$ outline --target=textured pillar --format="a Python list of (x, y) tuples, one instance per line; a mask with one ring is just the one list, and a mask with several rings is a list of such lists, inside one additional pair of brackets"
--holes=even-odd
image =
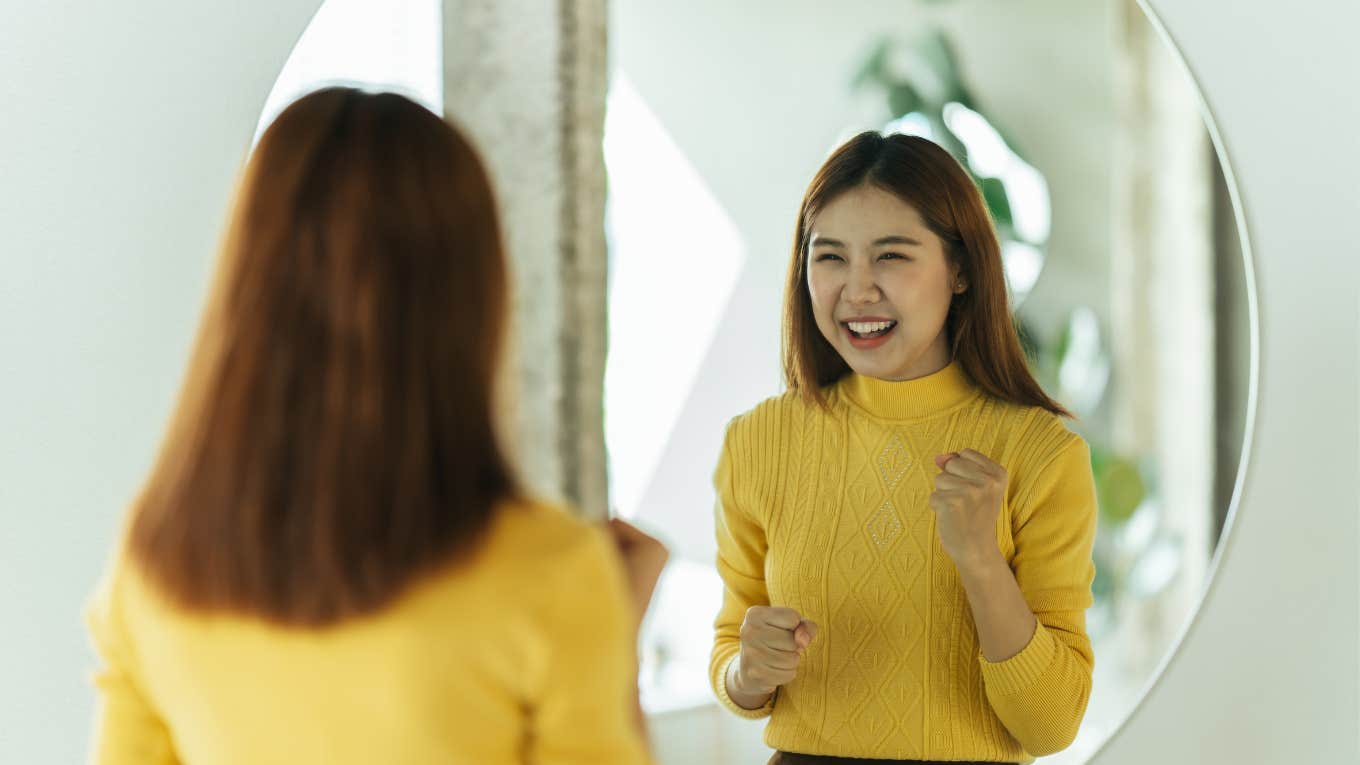
[(444, 100), (447, 115), (470, 134), (485, 158), (496, 186), (514, 283), (507, 407), (510, 448), (529, 487), (545, 496), (574, 502), (587, 517), (602, 517), (608, 504), (602, 409), (602, 397), (606, 347), (606, 253), (603, 222), (605, 183), (602, 143), (607, 76), (604, 0), (443, 0)]

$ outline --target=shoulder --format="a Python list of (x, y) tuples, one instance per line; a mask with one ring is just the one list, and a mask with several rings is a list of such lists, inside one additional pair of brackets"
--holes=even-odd
[(567, 505), (532, 499), (517, 499), (503, 503), (498, 510), (487, 543), (487, 552), (494, 558), (522, 571), (547, 572), (568, 568), (595, 567), (611, 564), (613, 551), (602, 524), (592, 523), (577, 517)]
[(85, 602), (83, 614), (87, 627), (102, 653), (106, 645), (120, 636), (122, 628), (121, 621), (121, 607), (124, 595), (126, 577), (128, 566), (125, 544), (120, 540), (106, 564), (101, 576)]
[(998, 404), (997, 413), (1001, 420), (999, 429), (1004, 433), (1004, 452), (1010, 456), (1006, 462), (1013, 494), (1017, 500), (1029, 495), (1036, 487), (1049, 481), (1090, 475), (1091, 469), (1089, 444), (1082, 436), (1071, 429), (1066, 419), (1042, 407), (1002, 402)]
[(803, 402), (798, 394), (791, 392), (786, 392), (764, 399), (749, 409), (735, 416), (728, 422), (728, 433), (767, 429), (780, 423), (801, 417), (808, 408), (807, 404)]
[(1016, 463), (1041, 466), (1063, 452), (1085, 446), (1085, 440), (1070, 428), (1066, 419), (1040, 406), (1019, 404), (988, 397), (997, 430), (1001, 432), (1006, 443), (1005, 451), (1016, 456)]
[(746, 486), (765, 485), (770, 477), (777, 474), (791, 452), (797, 451), (796, 446), (814, 433), (815, 429), (807, 427), (812, 408), (795, 393), (787, 392), (765, 399), (729, 420), (724, 430), (715, 481), (721, 487), (734, 475), (742, 477), (734, 483)]
[(594, 613), (622, 611), (626, 605), (626, 581), (621, 558), (604, 525), (576, 517), (568, 505), (535, 499), (516, 499), (502, 502), (487, 533), (471, 556), (437, 574), (430, 582), (430, 603), (447, 613), (447, 601), (476, 602), (494, 610), (496, 619), (527, 626), (532, 634), (541, 634), (546, 625), (559, 619), (562, 609), (577, 609)]
[(807, 426), (825, 413), (820, 408), (804, 401), (798, 393), (788, 391), (762, 400), (754, 406), (730, 419), (725, 429), (724, 450), (737, 459), (747, 458), (776, 445), (785, 446), (799, 439), (805, 438), (814, 431)]
[(495, 634), (487, 655), (507, 658), (486, 671), (514, 671), (504, 681), (520, 689), (527, 700), (540, 699), (550, 684), (577, 669), (577, 662), (590, 662), (598, 671), (615, 658), (601, 659), (592, 645), (601, 641), (610, 646), (620, 646), (627, 632), (631, 604), (622, 560), (604, 524), (578, 518), (569, 504), (528, 498), (503, 501), (487, 538), (468, 568), (445, 577), (422, 607), (429, 621), (449, 629), (474, 629)]
[(1049, 472), (1058, 460), (1089, 470), (1089, 448), (1084, 438), (1070, 428), (1066, 419), (1040, 406), (1019, 404), (987, 396), (983, 411), (985, 418), (996, 434), (996, 459), (1007, 469), (1014, 492), (1023, 492), (1036, 476)]
[(532, 611), (531, 621), (538, 625), (540, 636), (557, 636), (565, 625), (570, 625), (573, 632), (593, 624), (599, 629), (614, 629), (625, 623), (629, 607), (627, 579), (622, 558), (611, 535), (604, 524), (581, 519), (567, 505), (540, 501), (520, 501), (502, 508), (501, 551), (493, 576), (498, 582), (496, 589)]

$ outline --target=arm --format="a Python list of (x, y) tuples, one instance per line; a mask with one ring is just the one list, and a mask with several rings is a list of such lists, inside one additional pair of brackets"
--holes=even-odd
[(549, 649), (539, 696), (531, 701), (531, 734), (528, 760), (539, 765), (574, 765), (587, 762), (602, 765), (644, 765), (652, 762), (647, 750), (645, 727), (637, 690), (636, 619), (618, 554), (601, 529), (590, 529), (589, 541), (556, 573), (563, 586), (556, 589), (547, 606)]
[(1000, 663), (1020, 653), (1031, 641), (1037, 628), (1037, 619), (1027, 603), (1014, 575), (998, 549), (995, 553), (958, 567), (977, 630), (983, 659), (989, 662)]
[(979, 659), (989, 702), (1001, 721), (1029, 753), (1040, 756), (1065, 749), (1074, 740), (1091, 692), (1093, 654), (1085, 629), (1085, 610), (1091, 605), (1092, 557), (1097, 508), (1087, 444), (1074, 435), (1017, 495), (1014, 520), (1015, 553), (1008, 567), (1000, 556), (985, 556), (960, 569), (982, 645)]
[(723, 602), (714, 624), (715, 636), (710, 665), (710, 681), (717, 697), (727, 708), (743, 717), (756, 719), (772, 714), (774, 693), (748, 693), (741, 688), (738, 677), (741, 627), (748, 609), (754, 606), (769, 606), (769, 601), (764, 576), (766, 542), (763, 528), (737, 505), (733, 484), (731, 443), (732, 433), (730, 425), (714, 479), (717, 496), (715, 506), (715, 522), (717, 541), (717, 569), (724, 583)]
[(123, 625), (119, 607), (117, 570), (122, 564), (120, 559), (102, 582), (86, 609), (87, 625), (103, 667), (95, 673), (94, 681), (99, 693), (91, 760), (98, 765), (174, 765), (178, 761), (168, 729), (137, 683), (135, 655)]

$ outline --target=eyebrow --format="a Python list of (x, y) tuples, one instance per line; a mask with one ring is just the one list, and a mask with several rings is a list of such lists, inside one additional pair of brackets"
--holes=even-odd
[[(922, 242), (913, 238), (899, 235), (890, 235), (874, 240), (873, 245), (878, 246), (890, 244), (899, 244), (913, 246), (922, 246)], [(815, 235), (810, 243), (810, 246), (828, 246), (845, 248), (845, 243), (839, 240), (819, 235)]]

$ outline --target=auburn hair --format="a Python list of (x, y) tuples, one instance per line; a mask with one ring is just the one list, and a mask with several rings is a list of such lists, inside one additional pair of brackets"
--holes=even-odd
[(798, 214), (784, 300), (782, 357), (786, 386), (810, 404), (826, 405), (825, 389), (852, 371), (816, 326), (807, 279), (811, 220), (833, 199), (865, 184), (887, 191), (918, 211), (927, 227), (942, 240), (946, 256), (969, 287), (953, 297), (945, 324), (952, 357), (984, 392), (1021, 405), (1037, 406), (1069, 419), (1073, 414), (1046, 395), (1030, 371), (1011, 312), (995, 226), (979, 189), (965, 169), (946, 150), (930, 140), (916, 136), (865, 131), (838, 147), (817, 171), (806, 192)]
[(449, 123), (404, 96), (330, 87), (305, 96), (285, 109), (264, 133), (243, 174), (180, 396), (155, 466), (132, 508), (128, 545), (133, 562), (176, 602), (190, 610), (238, 612), (285, 624), (318, 626), (377, 610), (422, 574), (467, 552), (487, 528), (500, 502), (520, 492), (496, 434), (493, 401), (506, 317), (507, 273), (492, 187), (476, 151)]

